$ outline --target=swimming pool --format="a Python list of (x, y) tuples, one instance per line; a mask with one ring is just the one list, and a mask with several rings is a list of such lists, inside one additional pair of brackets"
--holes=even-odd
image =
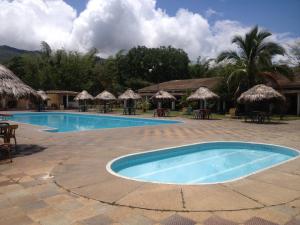
[(41, 113), (16, 113), (9, 119), (16, 122), (31, 124), (34, 125), (43, 126), (45, 131), (54, 132), (62, 132), (81, 131), (99, 129), (115, 128), (126, 127), (149, 126), (180, 123), (180, 121), (171, 120), (155, 119), (133, 118), (114, 116), (95, 115), (91, 114), (67, 113), (45, 112)]
[(209, 143), (202, 143), (158, 150), (124, 156), (116, 159), (107, 164), (107, 170), (113, 174), (125, 178), (140, 181), (159, 183), (176, 184), (209, 184), (226, 182), (236, 180), (295, 158), (300, 154), (296, 150), (280, 146), (254, 143), (238, 142), (211, 142)]

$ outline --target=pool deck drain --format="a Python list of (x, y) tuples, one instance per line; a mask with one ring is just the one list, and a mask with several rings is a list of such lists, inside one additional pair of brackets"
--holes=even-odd
[(116, 177), (108, 173), (105, 168), (106, 164), (112, 159), (122, 155), (154, 149), (204, 141), (248, 141), (282, 145), (293, 148), (300, 149), (300, 121), (291, 121), (284, 124), (269, 125), (247, 124), (237, 120), (217, 120), (205, 121), (185, 120), (185, 123), (152, 127), (138, 127), (123, 129), (66, 133), (53, 133), (41, 132), (33, 126), (22, 124), (17, 131), (18, 141), (20, 145), (20, 153), (16, 155), (12, 164), (0, 163), (0, 224), (68, 224), (72, 225), (95, 224), (104, 217), (107, 224), (162, 224), (166, 221), (170, 221), (176, 215), (199, 224), (218, 224), (216, 216), (229, 222), (241, 224), (298, 224), (300, 217), (300, 160), (296, 159), (238, 181), (222, 184), (199, 186), (163, 185), (132, 181)]

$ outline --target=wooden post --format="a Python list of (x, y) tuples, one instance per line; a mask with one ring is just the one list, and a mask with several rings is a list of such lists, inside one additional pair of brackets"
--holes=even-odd
[(300, 116), (300, 92), (298, 92), (297, 95), (297, 116)]
[(175, 110), (175, 101), (172, 101), (171, 109), (174, 110)]
[(69, 104), (68, 93), (66, 96), (66, 108), (69, 108)]
[(5, 109), (6, 107), (6, 100), (4, 96), (1, 100), (2, 109)]

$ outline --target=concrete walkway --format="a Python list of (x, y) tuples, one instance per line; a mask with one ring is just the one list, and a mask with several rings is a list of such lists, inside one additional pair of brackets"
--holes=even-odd
[(243, 141), (260, 142), (283, 145), (289, 147), (300, 149), (300, 121), (291, 121), (286, 123), (265, 125), (245, 123), (238, 120), (226, 120), (203, 121), (182, 120), (186, 123), (148, 127), (138, 127), (78, 132), (66, 133), (55, 133), (41, 132), (38, 127), (27, 125), (21, 125), (17, 132), (20, 153), (16, 155), (12, 164), (1, 161), (0, 170), (0, 224), (53, 224), (57, 225), (71, 224), (75, 225), (84, 224), (121, 224), (125, 225), (158, 224), (170, 225), (175, 224), (203, 224), (207, 225), (220, 224), (300, 224), (300, 158), (265, 171), (234, 182), (212, 185), (167, 185), (138, 182), (117, 177), (107, 172), (105, 167), (108, 162), (114, 158), (126, 154), (160, 148), (205, 141)]

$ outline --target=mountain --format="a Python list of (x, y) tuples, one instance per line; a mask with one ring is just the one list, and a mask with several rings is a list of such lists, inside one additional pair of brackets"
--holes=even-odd
[(0, 47), (0, 63), (3, 63), (8, 61), (12, 58), (16, 56), (19, 56), (23, 54), (35, 54), (39, 52), (37, 51), (30, 51), (19, 49), (4, 45), (3, 45), (1, 46)]

